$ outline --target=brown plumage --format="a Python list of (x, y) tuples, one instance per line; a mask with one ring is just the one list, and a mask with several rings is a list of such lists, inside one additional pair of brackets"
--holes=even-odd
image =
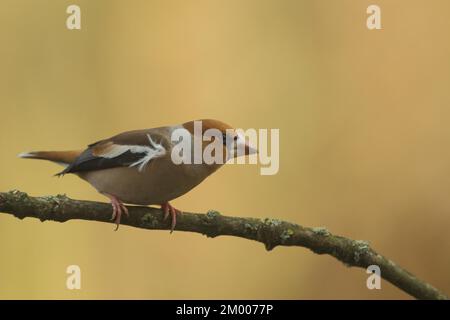
[(54, 162), (64, 164), (68, 164), (73, 162), (82, 152), (82, 150), (72, 151), (74, 150), (70, 151), (43, 151), (24, 153), (23, 153), (18, 156), (22, 158), (37, 159), (48, 160)]
[[(175, 164), (171, 158), (171, 151), (175, 144), (171, 139), (171, 134), (178, 129), (186, 129), (190, 135), (190, 139), (194, 142), (194, 121), (180, 125), (130, 131), (90, 144), (84, 151), (51, 151), (23, 153), (20, 157), (25, 158), (49, 160), (64, 165), (65, 169), (58, 174), (62, 175), (70, 173), (75, 174), (92, 185), (99, 192), (110, 199), (113, 209), (113, 215), (118, 227), (122, 213), (128, 214), (127, 210), (123, 203), (142, 205), (160, 205), (164, 211), (166, 217), (170, 214), (172, 218), (171, 230), (175, 229), (176, 215), (180, 212), (170, 205), (170, 201), (186, 193), (196, 186), (223, 165), (221, 163), (217, 164)], [(217, 129), (225, 136), (232, 127), (220, 121), (214, 120), (200, 120), (202, 125), (202, 134), (208, 129)], [(250, 147), (246, 145), (246, 155), (251, 153)]]

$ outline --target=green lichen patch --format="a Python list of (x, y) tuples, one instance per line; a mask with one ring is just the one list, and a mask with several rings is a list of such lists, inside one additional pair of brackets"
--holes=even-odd
[(60, 203), (68, 200), (68, 196), (67, 198), (66, 194), (59, 194), (54, 197), (54, 201), (58, 203), (58, 204)]
[(258, 230), (258, 226), (247, 222), (247, 223), (244, 224), (244, 228), (250, 231), (256, 231)]
[(18, 190), (15, 189), (10, 191), (7, 193), (13, 196), (17, 199), (22, 200), (22, 201), (27, 199), (28, 198), (28, 194), (24, 192), (22, 192)]
[(295, 232), (291, 229), (287, 229), (285, 230), (281, 233), (280, 238), (283, 241), (285, 241), (291, 238), (291, 237), (294, 233)]
[(263, 222), (265, 225), (270, 226), (276, 227), (281, 225), (282, 222), (280, 220), (276, 219), (269, 218), (265, 218)]
[(208, 210), (207, 214), (206, 212), (206, 217), (210, 219), (214, 219), (218, 217), (219, 215), (220, 217), (220, 212), (219, 212), (215, 210)]
[(370, 249), (369, 243), (367, 241), (359, 240), (355, 240), (354, 242), (353, 240), (354, 251), (353, 258), (355, 263), (358, 263), (360, 260), (362, 255), (363, 255), (369, 251)]
[(158, 223), (157, 219), (151, 214), (149, 213), (147, 213), (142, 216), (141, 220), (144, 226), (152, 227), (156, 227)]
[(330, 234), (330, 233), (327, 228), (323, 227), (316, 227), (312, 228), (312, 230), (315, 234), (323, 236), (329, 236)]

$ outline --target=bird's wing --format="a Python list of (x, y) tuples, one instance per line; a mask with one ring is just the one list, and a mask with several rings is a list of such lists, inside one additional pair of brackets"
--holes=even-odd
[(171, 143), (163, 129), (149, 129), (143, 130), (130, 131), (120, 134), (108, 139), (102, 140), (92, 144), (77, 157), (74, 162), (56, 175), (62, 175), (69, 173), (98, 170), (117, 167), (135, 167), (139, 170), (143, 170), (146, 165), (152, 160), (163, 156), (168, 153), (171, 147)]

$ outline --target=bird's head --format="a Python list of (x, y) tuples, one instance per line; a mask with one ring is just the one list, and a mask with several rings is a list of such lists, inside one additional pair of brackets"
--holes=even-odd
[[(250, 145), (243, 133), (235, 129), (231, 126), (221, 121), (212, 119), (204, 119), (200, 120), (192, 121), (182, 124), (192, 135), (198, 134), (200, 131), (195, 131), (195, 124), (201, 123), (201, 128), (203, 151), (211, 142), (215, 142), (215, 139), (220, 139), (223, 149), (224, 161), (241, 156), (254, 154), (258, 152), (256, 148)], [(228, 158), (224, 158), (228, 156)]]

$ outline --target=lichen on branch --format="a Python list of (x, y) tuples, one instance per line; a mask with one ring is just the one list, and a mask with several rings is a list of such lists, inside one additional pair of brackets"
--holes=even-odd
[[(176, 231), (193, 232), (202, 234), (209, 237), (226, 236), (234, 236), (263, 243), (268, 251), (278, 246), (297, 246), (307, 248), (317, 254), (329, 254), (350, 267), (366, 268), (372, 265), (377, 265), (381, 271), (381, 277), (396, 286), (400, 289), (418, 299), (447, 299), (446, 295), (427, 283), (419, 279), (390, 260), (379, 254), (372, 249), (367, 241), (354, 240), (333, 234), (323, 227), (309, 228), (294, 223), (268, 218), (262, 219), (225, 216), (217, 211), (211, 210), (205, 214), (184, 212), (177, 220)], [(8, 192), (0, 192), (0, 212), (11, 214), (20, 219), (31, 217), (44, 221), (48, 220), (62, 222), (77, 219), (113, 223), (110, 219), (112, 213), (110, 204), (83, 200), (73, 200), (64, 195), (37, 197), (29, 196), (23, 192), (15, 190)], [(170, 230), (170, 222), (164, 220), (162, 211), (153, 207), (127, 206), (130, 215), (122, 218), (122, 224), (134, 227), (153, 230)]]

